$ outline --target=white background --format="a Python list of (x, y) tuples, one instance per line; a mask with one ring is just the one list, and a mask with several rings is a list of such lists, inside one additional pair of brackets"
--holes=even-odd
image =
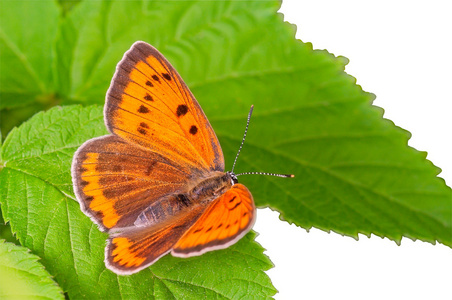
[[(376, 94), (374, 104), (385, 109), (384, 117), (412, 133), (409, 145), (419, 150), (428, 152), (427, 158), (444, 170), (439, 176), (445, 179), (450, 187), (452, 183), (452, 123), (451, 119), (452, 81), (452, 9), (449, 1), (367, 1), (285, 0), (280, 11), (286, 21), (297, 25), (297, 38), (312, 43), (315, 49), (326, 49), (333, 54), (347, 57), (350, 61), (345, 71), (355, 77), (364, 90)], [(333, 233), (329, 234), (313, 228), (309, 233), (302, 229), (278, 220), (278, 213), (266, 209), (258, 211), (258, 217), (254, 230), (260, 233), (257, 240), (263, 246), (275, 265), (268, 273), (279, 292), (275, 299), (452, 299), (452, 249), (440, 244), (436, 245), (404, 238), (400, 247), (385, 238), (360, 236), (359, 241)]]

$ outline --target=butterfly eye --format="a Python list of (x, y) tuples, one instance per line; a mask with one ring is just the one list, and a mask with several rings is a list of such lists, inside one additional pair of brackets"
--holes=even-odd
[(230, 171), (226, 173), (230, 176), (232, 186), (233, 185), (238, 183), (238, 181), (237, 176), (232, 172), (230, 172)]

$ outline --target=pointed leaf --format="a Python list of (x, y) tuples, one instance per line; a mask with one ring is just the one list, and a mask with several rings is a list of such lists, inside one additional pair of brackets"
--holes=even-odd
[(30, 253), (28, 249), (14, 244), (8, 243), (0, 239), (0, 299), (64, 299), (63, 292), (56, 284), (44, 268), (39, 262), (38, 257)]

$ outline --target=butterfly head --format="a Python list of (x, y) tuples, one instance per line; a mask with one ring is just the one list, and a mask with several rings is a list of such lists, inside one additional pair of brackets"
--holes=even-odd
[(227, 176), (231, 178), (230, 179), (232, 184), (233, 185), (238, 183), (237, 175), (231, 171), (226, 172)]

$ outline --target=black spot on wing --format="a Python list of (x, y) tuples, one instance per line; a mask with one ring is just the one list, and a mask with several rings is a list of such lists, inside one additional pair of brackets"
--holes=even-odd
[(145, 135), (147, 135), (147, 131), (143, 128), (142, 127), (138, 127), (137, 130), (140, 134)]
[(177, 117), (180, 117), (185, 115), (188, 111), (188, 107), (185, 105), (183, 104), (178, 106), (176, 111)]
[(190, 131), (190, 134), (194, 135), (198, 132), (198, 128), (194, 125), (193, 124), (190, 128), (189, 133)]
[(81, 181), (80, 182), (80, 186), (83, 188), (89, 184), (90, 183), (84, 180), (83, 180)]
[(236, 196), (232, 197), (229, 201), (229, 203), (233, 202), (236, 198)]
[(141, 105), (138, 110), (138, 112), (143, 114), (148, 113), (149, 113), (149, 110), (146, 106), (142, 105)]
[(236, 202), (236, 205), (230, 209), (229, 210), (231, 211), (237, 208), (241, 203), (242, 202), (238, 202), (237, 204)]
[(140, 127), (148, 129), (150, 128), (148, 124), (144, 122), (141, 122), (140, 125)]
[(150, 101), (154, 101), (151, 95), (147, 94), (146, 95), (144, 98), (145, 100)]

